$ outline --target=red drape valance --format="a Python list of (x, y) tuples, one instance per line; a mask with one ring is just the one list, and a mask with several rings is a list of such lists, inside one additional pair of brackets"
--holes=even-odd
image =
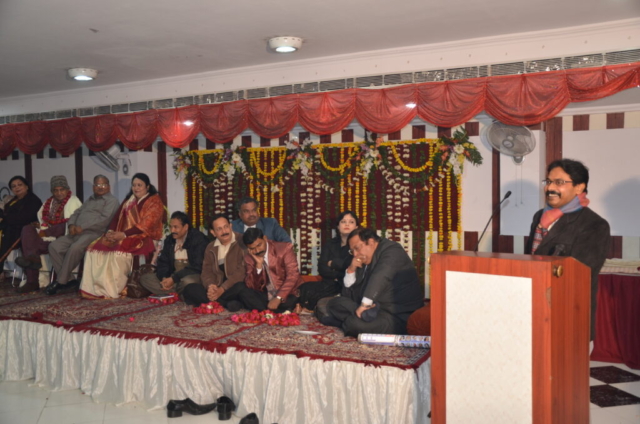
[(264, 99), (247, 100), (211, 105), (198, 105), (165, 110), (152, 110), (136, 113), (58, 120), (0, 125), (0, 157), (5, 157), (17, 148), (27, 154), (38, 153), (48, 144), (60, 153), (68, 155), (84, 142), (91, 151), (102, 151), (108, 149), (119, 139), (130, 149), (141, 149), (149, 145), (159, 136), (171, 147), (180, 148), (187, 146), (201, 131), (209, 140), (219, 143), (227, 143), (248, 128), (264, 138), (278, 138), (288, 133), (298, 123), (312, 133), (323, 135), (335, 133), (346, 127), (355, 118), (366, 129), (379, 133), (388, 133), (400, 130), (417, 116), (427, 122), (443, 127), (450, 127), (464, 123), (482, 111), (507, 124), (516, 125), (533, 125), (552, 118), (570, 103), (596, 100), (630, 88), (640, 86), (640, 63), (581, 69), (406, 85), (381, 89), (349, 89), (332, 92), (296, 94)]

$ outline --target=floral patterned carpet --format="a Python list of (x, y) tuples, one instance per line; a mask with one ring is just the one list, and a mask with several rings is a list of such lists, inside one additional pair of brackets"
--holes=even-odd
[(182, 345), (212, 351), (225, 352), (228, 348), (276, 354), (289, 354), (313, 359), (349, 361), (378, 366), (390, 366), (406, 369), (416, 369), (429, 358), (430, 351), (426, 349), (363, 345), (353, 338), (344, 336), (341, 330), (320, 324), (313, 316), (301, 316), (301, 325), (291, 327), (271, 326), (267, 324), (247, 324), (233, 322), (231, 318), (233, 314), (227, 311), (214, 315), (195, 314), (192, 308), (180, 302), (169, 305), (152, 304), (146, 299), (89, 300), (81, 298), (75, 293), (47, 296), (42, 293), (18, 295), (8, 286), (0, 287), (0, 320), (17, 319), (62, 327), (70, 331), (87, 331), (95, 333), (148, 340), (155, 339), (164, 344), (178, 343)]

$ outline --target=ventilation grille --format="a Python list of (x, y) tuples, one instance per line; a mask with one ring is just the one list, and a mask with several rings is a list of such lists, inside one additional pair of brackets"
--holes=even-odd
[(376, 76), (368, 76), (356, 78), (356, 87), (359, 88), (365, 88), (369, 87), (382, 86), (383, 84), (383, 79), (382, 75), (378, 75)]
[(609, 65), (631, 63), (640, 61), (640, 49), (635, 49), (637, 50), (633, 50), (614, 52), (606, 53), (604, 57), (605, 64)]
[(42, 112), (37, 114), (17, 115), (0, 117), (0, 124), (28, 122), (36, 120), (51, 120), (79, 116), (87, 116), (176, 107), (193, 104), (208, 104), (285, 95), (295, 93), (309, 93), (348, 89), (356, 87), (361, 88), (466, 79), (481, 77), (543, 72), (580, 68), (640, 62), (640, 49), (628, 50), (560, 58), (551, 58), (521, 62), (517, 62), (469, 67), (422, 71), (411, 73), (401, 73), (332, 80), (225, 92), (188, 97), (156, 100), (126, 104), (110, 105), (68, 110)]
[(590, 55), (584, 55), (564, 58), (565, 69), (581, 68), (590, 67), (596, 67), (604, 65), (604, 58), (602, 54), (594, 54)]
[(286, 85), (284, 86), (270, 87), (269, 90), (269, 96), (273, 97), (274, 96), (278, 96), (282, 95), (293, 94), (293, 86), (291, 85)]
[(522, 74), (525, 72), (524, 69), (525, 67), (524, 62), (514, 62), (512, 63), (508, 63), (493, 65), (491, 65), (490, 70), (492, 76), (512, 75), (517, 74)]
[(251, 89), (247, 90), (247, 99), (251, 99), (262, 98), (267, 97), (267, 88), (253, 88), (255, 89)]

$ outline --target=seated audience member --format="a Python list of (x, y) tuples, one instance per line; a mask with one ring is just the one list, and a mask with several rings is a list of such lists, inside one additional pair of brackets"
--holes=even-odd
[(241, 235), (232, 231), (230, 222), (225, 215), (217, 214), (211, 219), (210, 232), (216, 239), (206, 247), (202, 269), (201, 278), (202, 284), (194, 284), (186, 287), (183, 295), (187, 303), (196, 305), (216, 301), (233, 313), (243, 307), (239, 300), (239, 293), (244, 284), (237, 284), (244, 281), (245, 275), (244, 248)]
[(245, 283), (236, 283), (242, 284), (239, 296), (243, 305), (248, 309), (262, 311), (268, 309), (280, 312), (293, 309), (298, 301), (298, 288), (302, 282), (295, 254), (291, 243), (273, 241), (268, 239), (259, 228), (250, 228), (243, 234), (243, 241), (247, 249), (244, 257), (246, 269)]
[(45, 290), (46, 295), (54, 295), (59, 290), (66, 288), (78, 288), (80, 284), (78, 280), (72, 278), (72, 272), (80, 263), (85, 253), (87, 246), (103, 234), (113, 217), (118, 207), (118, 201), (110, 192), (110, 184), (108, 178), (102, 175), (97, 175), (93, 181), (93, 195), (72, 214), (67, 223), (68, 231), (66, 235), (58, 238), (49, 244), (49, 253), (57, 278)]
[(262, 218), (258, 212), (259, 204), (256, 200), (250, 197), (243, 197), (237, 204), (238, 213), (240, 218), (232, 221), (232, 230), (237, 233), (242, 234), (249, 228), (257, 228), (261, 230), (266, 237), (270, 240), (278, 242), (287, 242), (291, 243), (291, 239), (287, 233), (280, 225), (276, 219), (272, 218)]
[(162, 251), (158, 257), (156, 273), (144, 274), (139, 282), (152, 293), (158, 295), (174, 292), (183, 295), (184, 300), (187, 304), (199, 306), (201, 302), (197, 303), (191, 302), (186, 293), (185, 288), (191, 285), (201, 286), (200, 281), (200, 273), (202, 272), (203, 260), (208, 241), (205, 235), (195, 228), (191, 228), (190, 219), (184, 212), (179, 211), (172, 213), (170, 221), (171, 236), (165, 239)]
[(304, 308), (303, 312), (313, 311), (319, 299), (333, 296), (340, 293), (342, 288), (342, 282), (347, 268), (351, 263), (352, 257), (349, 253), (349, 247), (347, 243), (347, 238), (352, 231), (359, 226), (359, 220), (355, 213), (351, 211), (344, 211), (337, 217), (337, 235), (322, 247), (318, 268), (322, 281), (314, 282), (307, 282), (300, 287), (300, 306)]
[(154, 241), (162, 238), (165, 213), (164, 206), (156, 189), (150, 182), (149, 178), (146, 174), (138, 173), (132, 177), (132, 187), (110, 224), (108, 232), (89, 246), (85, 260), (84, 272), (80, 288), (83, 297), (90, 298), (118, 298), (125, 286), (133, 264), (133, 256), (153, 254), (155, 248)]
[(23, 256), (16, 259), (16, 263), (25, 269), (26, 283), (17, 289), (18, 292), (23, 293), (39, 290), (39, 271), (42, 266), (40, 255), (48, 253), (49, 243), (66, 234), (67, 222), (71, 216), (82, 204), (78, 197), (73, 196), (65, 176), (53, 176), (50, 182), (52, 196), (48, 198), (38, 212), (38, 221), (23, 227), (21, 235), (22, 252)]
[(37, 221), (37, 213), (42, 204), (41, 200), (32, 192), (28, 181), (23, 176), (14, 176), (9, 182), (9, 186), (13, 194), (13, 198), (5, 203), (4, 210), (0, 209), (0, 231), (2, 231), (2, 237), (0, 243), (0, 281), (4, 281), (4, 261), (12, 249), (18, 248), (22, 229), (24, 226)]
[(361, 333), (396, 334), (406, 334), (406, 324), (411, 313), (423, 306), (423, 296), (420, 289), (419, 279), (413, 262), (399, 243), (381, 238), (370, 228), (357, 228), (347, 237), (353, 259), (345, 274), (342, 296), (333, 298), (328, 302), (327, 309), (328, 315), (322, 318), (323, 324), (341, 327), (346, 335), (355, 337)]

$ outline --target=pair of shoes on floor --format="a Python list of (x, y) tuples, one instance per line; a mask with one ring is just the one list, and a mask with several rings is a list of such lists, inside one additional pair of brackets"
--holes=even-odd
[(239, 424), (259, 424), (259, 420), (256, 414), (255, 413), (251, 413), (247, 415), (240, 420)]
[(35, 270), (39, 270), (43, 267), (39, 256), (21, 256), (15, 259), (15, 263), (21, 267)]
[(27, 282), (22, 286), (16, 288), (16, 292), (21, 293), (27, 293), (37, 291), (40, 289), (39, 283), (37, 282)]
[(196, 403), (189, 398), (182, 400), (170, 400), (167, 406), (167, 414), (168, 418), (172, 418), (181, 417), (184, 412), (194, 415), (202, 415), (217, 409), (220, 421), (229, 420), (236, 407), (233, 401), (229, 398), (225, 396), (222, 396), (214, 403), (204, 405), (200, 405)]
[(55, 295), (58, 291), (72, 288), (75, 289), (79, 288), (80, 282), (74, 279), (69, 281), (65, 284), (61, 284), (56, 281), (54, 281), (45, 288), (44, 292), (48, 295)]

